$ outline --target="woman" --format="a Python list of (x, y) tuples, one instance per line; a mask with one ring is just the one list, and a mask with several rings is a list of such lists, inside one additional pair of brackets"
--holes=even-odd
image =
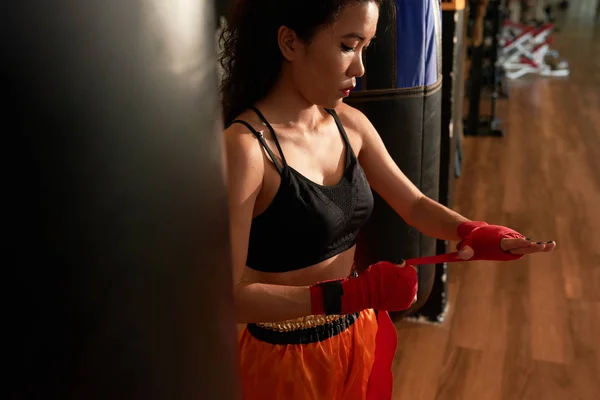
[(377, 132), (364, 115), (342, 102), (364, 71), (362, 53), (375, 36), (380, 7), (380, 0), (306, 0), (302, 1), (244, 0), (236, 2), (225, 29), (222, 60), (224, 76), (222, 87), (228, 174), (232, 261), (238, 321), (247, 325), (240, 338), (240, 360), (244, 399), (340, 399), (391, 398), (391, 364), (396, 343), (395, 331), (386, 312), (410, 308), (418, 288), (415, 268), (387, 261), (374, 264), (358, 276), (352, 271), (356, 237), (374, 207), (371, 188), (379, 193), (404, 220), (425, 234), (444, 239), (461, 241), (461, 255), (489, 259), (516, 259), (527, 253), (553, 250), (555, 243), (535, 244), (508, 228), (472, 221), (425, 197), (401, 172), (388, 153)]

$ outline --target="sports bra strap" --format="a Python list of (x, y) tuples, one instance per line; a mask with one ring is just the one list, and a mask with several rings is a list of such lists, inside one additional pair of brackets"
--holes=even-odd
[[(250, 124), (245, 121), (235, 119), (237, 120), (232, 121), (231, 124), (238, 123), (242, 124), (248, 128), (261, 143), (264, 148), (267, 152), (281, 176), (283, 173), (283, 168), (279, 164), (275, 156), (267, 144), (262, 133), (255, 130)], [(276, 140), (278, 149), (279, 145)], [(282, 157), (283, 160), (283, 153), (281, 153)]]
[(353, 151), (353, 149), (349, 140), (347, 136), (347, 134), (335, 110), (333, 109), (329, 109), (325, 108), (326, 111), (333, 117), (336, 124), (341, 134), (346, 146), (347, 150), (347, 159), (351, 158), (352, 157), (356, 157)]
[(277, 138), (275, 131), (271, 125), (261, 112), (254, 106), (249, 106), (265, 124), (267, 126), (271, 133), (275, 143), (281, 156), (282, 160), (284, 166), (287, 166), (287, 162), (285, 158), (285, 156)]

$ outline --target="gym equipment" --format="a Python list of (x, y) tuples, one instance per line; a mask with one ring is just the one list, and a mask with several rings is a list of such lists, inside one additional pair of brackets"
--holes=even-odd
[(11, 1), (3, 5), (3, 53), (4, 93), (3, 119), (6, 135), (18, 143), (10, 147), (13, 187), (5, 191), (11, 216), (5, 229), (9, 236), (9, 286), (17, 285), (10, 306), (17, 318), (5, 325), (16, 339), (8, 341), (18, 357), (9, 363), (15, 395), (7, 398), (32, 399), (240, 399), (237, 377), (236, 333), (228, 243), (226, 188), (222, 162), (221, 123), (217, 93), (213, 1), (192, 0), (170, 1), (56, 1), (48, 2)]
[[(501, 85), (501, 71), (495, 66), (499, 50), (498, 39), (499, 41), (500, 22), (503, 17), (500, 0), (470, 0), (469, 24), (472, 28), (470, 33), (471, 43), (469, 49), (470, 57), (469, 80), (469, 112), (465, 123), (464, 136), (504, 136), (504, 132), (500, 127), (500, 121), (496, 117), (496, 103)], [(487, 68), (491, 77), (491, 102), (490, 117), (482, 118), (480, 114), (480, 101), (484, 86), (484, 64), (487, 64)], [(486, 37), (490, 39), (485, 41)]]
[(551, 34), (554, 28), (554, 24), (545, 24), (537, 28), (521, 24), (517, 24), (506, 21), (503, 26), (500, 42), (501, 46), (500, 54), (497, 61), (497, 66), (504, 69), (508, 79), (516, 79), (531, 73), (538, 74), (544, 76), (569, 76), (569, 68), (567, 62), (558, 58), (558, 54), (554, 51), (549, 50), (552, 41)]
[[(396, 0), (389, 9), (383, 6), (380, 15), (377, 37), (364, 56), (366, 74), (358, 83), (356, 91), (347, 99), (347, 103), (363, 111), (377, 129), (393, 159), (408, 177), (429, 197), (438, 200), (440, 183), (441, 77), (442, 62), (441, 45), (441, 12), (438, 0), (417, 1), (407, 0)], [(375, 208), (370, 220), (362, 231), (357, 248), (356, 263), (359, 270), (379, 261), (436, 254), (436, 240), (421, 234), (415, 229), (409, 226), (375, 192)], [(415, 316), (428, 299), (436, 276), (435, 264), (419, 267), (419, 287), (418, 300), (408, 312), (391, 313), (392, 318), (397, 319), (411, 315)], [(427, 319), (437, 320), (439, 315), (427, 315)]]
[(509, 52), (514, 48), (520, 47), (524, 50), (528, 48), (527, 44), (536, 45), (547, 41), (554, 29), (554, 25), (549, 23), (536, 27), (518, 23), (507, 20), (503, 22), (500, 33), (499, 42), (501, 47), (500, 54), (498, 58), (500, 62), (505, 56)]

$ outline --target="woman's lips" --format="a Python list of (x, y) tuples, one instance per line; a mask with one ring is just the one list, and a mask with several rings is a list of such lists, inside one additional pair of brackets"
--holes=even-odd
[(343, 89), (342, 90), (343, 95), (344, 93), (344, 97), (348, 97), (350, 94), (351, 90), (355, 89), (354, 88), (354, 86), (353, 86)]

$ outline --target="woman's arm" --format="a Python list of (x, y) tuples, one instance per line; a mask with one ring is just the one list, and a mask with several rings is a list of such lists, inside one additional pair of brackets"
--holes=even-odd
[(379, 135), (369, 120), (359, 111), (348, 107), (344, 112), (351, 115), (352, 123), (362, 137), (362, 146), (359, 153), (359, 159), (371, 186), (407, 223), (426, 235), (445, 240), (459, 240), (457, 233), (458, 224), (469, 220), (463, 216), (424, 195), (404, 174), (391, 157)]
[(412, 207), (410, 215), (406, 219), (407, 223), (413, 226), (426, 235), (443, 240), (456, 241), (461, 240), (457, 233), (458, 225), (469, 220), (458, 213), (423, 195)]
[[(393, 160), (384, 145), (378, 133), (368, 119), (360, 111), (345, 105), (340, 107), (350, 125), (360, 133), (362, 142), (359, 154), (359, 160), (366, 174), (371, 186), (407, 223), (426, 235), (443, 240), (459, 241), (465, 238), (459, 236), (459, 225), (471, 221), (458, 213), (427, 197), (405, 176)], [(509, 251), (515, 254), (527, 254), (552, 251), (556, 245), (555, 241), (535, 243), (525, 238), (514, 238), (506, 237), (501, 239), (499, 248), (503, 251)], [(474, 250), (469, 246), (464, 246), (459, 252), (460, 257), (466, 260), (474, 256)], [(491, 231), (497, 230), (498, 226)], [(477, 249), (478, 253), (483, 250)]]
[(310, 287), (306, 286), (283, 286), (248, 282), (244, 281), (245, 262), (247, 255), (250, 229), (253, 216), (255, 203), (262, 186), (265, 165), (261, 146), (253, 135), (242, 125), (234, 123), (225, 133), (226, 163), (228, 183), (229, 216), (230, 230), (230, 241), (233, 272), (233, 282), (237, 313), (237, 319), (239, 323), (257, 322), (273, 322), (311, 315)]

